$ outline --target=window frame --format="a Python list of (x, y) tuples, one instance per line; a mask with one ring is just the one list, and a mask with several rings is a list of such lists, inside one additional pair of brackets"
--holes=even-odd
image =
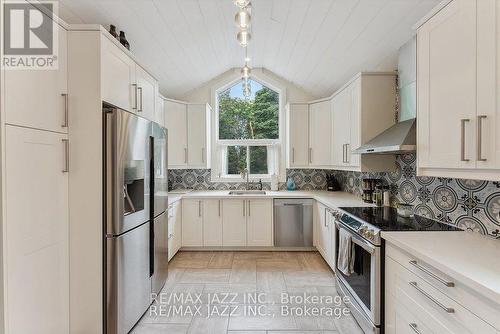
[[(279, 99), (278, 106), (279, 110), (278, 115), (278, 139), (219, 139), (219, 94), (228, 89), (241, 82), (240, 76), (232, 80), (228, 81), (212, 90), (213, 105), (215, 106), (214, 110), (212, 123), (214, 131), (212, 131), (212, 144), (214, 148), (212, 151), (213, 156), (212, 165), (211, 178), (213, 182), (240, 182), (245, 181), (238, 175), (228, 175), (225, 171), (227, 170), (226, 157), (224, 150), (229, 146), (268, 146), (268, 166), (269, 174), (249, 174), (249, 180), (255, 181), (260, 180), (267, 182), (271, 181), (271, 176), (275, 174), (280, 176), (280, 180), (284, 180), (284, 160), (282, 154), (284, 145), (285, 133), (284, 110), (284, 99), (285, 89), (276, 86), (266, 80), (261, 79), (258, 75), (252, 75), (250, 79), (278, 93)], [(250, 157), (247, 153), (247, 162)], [(271, 155), (274, 158), (270, 159)]]

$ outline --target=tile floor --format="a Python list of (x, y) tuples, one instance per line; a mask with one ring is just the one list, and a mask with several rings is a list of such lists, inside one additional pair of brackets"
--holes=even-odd
[(169, 262), (169, 277), (162, 292), (132, 332), (134, 334), (290, 334), (363, 334), (351, 314), (338, 314), (348, 311), (338, 296), (334, 285), (334, 274), (317, 252), (180, 252)]

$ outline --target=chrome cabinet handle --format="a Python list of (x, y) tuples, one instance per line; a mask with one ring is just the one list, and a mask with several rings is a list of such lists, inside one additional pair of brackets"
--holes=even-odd
[(201, 151), (202, 163), (205, 163), (205, 148), (202, 148)]
[(250, 201), (251, 200), (246, 201), (248, 202), (248, 216), (250, 217), (251, 216)]
[(346, 163), (347, 161), (346, 154), (347, 156), (346, 149), (346, 144), (343, 144), (343, 163)]
[(418, 327), (416, 323), (410, 323), (409, 326), (415, 333), (420, 334), (422, 333), (418, 330)]
[(447, 307), (441, 303), (436, 299), (432, 296), (419, 287), (416, 282), (409, 282), (410, 286), (411, 286), (421, 293), (424, 296), (440, 308), (444, 310), (445, 312), (450, 313), (454, 313), (454, 309), (452, 308)]
[(312, 148), (309, 148), (309, 163), (312, 163)]
[(408, 262), (412, 265), (425, 273), (441, 283), (447, 287), (453, 287), (455, 286), (454, 282), (450, 282), (445, 280), (432, 272), (428, 269), (419, 264), (418, 263), (416, 260), (412, 260)]
[(243, 216), (246, 216), (246, 207), (245, 200), (243, 200), (242, 204), (243, 202)]
[(220, 218), (221, 214), (221, 200), (219, 200), (218, 211), (218, 215)]
[(295, 150), (296, 149), (292, 148), (292, 163), (296, 162), (295, 161)]
[(188, 157), (188, 155), (187, 148), (184, 148), (184, 157), (185, 155), (184, 163), (187, 163)]
[(345, 146), (345, 158), (346, 156), (345, 161), (346, 159), (345, 163), (349, 163), (349, 159), (348, 150), (350, 144), (346, 143)]
[(67, 128), (69, 123), (68, 116), (69, 109), (68, 108), (68, 94), (66, 93), (62, 93), (61, 95), (64, 99), (64, 120), (61, 126), (65, 128)]
[(138, 109), (138, 112), (142, 112), (143, 110), (143, 91), (142, 87), (138, 87), (137, 90), (138, 90), (140, 94), (139, 93), (140, 99), (140, 109)]
[(471, 121), (469, 120), (471, 119), (461, 119), (461, 161), (466, 162), (471, 161), (468, 159), (466, 159), (465, 154), (465, 141), (466, 123)]
[(201, 201), (197, 201), (199, 202), (199, 208), (198, 209), (199, 213), (199, 217), (201, 217)]
[(133, 110), (137, 110), (138, 106), (138, 88), (137, 84), (132, 84), (132, 85), (134, 88), (134, 106), (132, 108)]
[(485, 119), (488, 117), (485, 115), (479, 115), (477, 120), (477, 161), (487, 161), (487, 159), (486, 158), (482, 158), (482, 124), (483, 119)]
[(67, 139), (62, 139), (62, 141), (64, 145), (65, 162), (64, 169), (61, 171), (64, 173), (68, 173), (69, 171), (69, 140)]

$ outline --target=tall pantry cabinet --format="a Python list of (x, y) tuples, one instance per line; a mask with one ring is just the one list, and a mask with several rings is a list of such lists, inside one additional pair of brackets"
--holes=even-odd
[(0, 332), (16, 334), (21, 333), (60, 334), (69, 333), (69, 236), (68, 183), (71, 167), (69, 161), (70, 144), (68, 135), (71, 123), (68, 107), (67, 50), (67, 26), (61, 22), (56, 25), (58, 37), (58, 68), (53, 70), (2, 70), (1, 117), (2, 224), (1, 228), (3, 244), (2, 257), (3, 271), (2, 317)]

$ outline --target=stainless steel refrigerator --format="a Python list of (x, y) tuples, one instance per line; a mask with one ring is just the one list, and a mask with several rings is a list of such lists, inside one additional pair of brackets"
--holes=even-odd
[(168, 206), (167, 130), (155, 123), (123, 110), (104, 107), (103, 111), (104, 123), (104, 143), (103, 147), (104, 159), (104, 229), (105, 253), (103, 257), (105, 270), (104, 298), (105, 308), (105, 326), (106, 334), (127, 334), (147, 310), (151, 303), (151, 294), (160, 292), (167, 278), (168, 254), (168, 223), (166, 210)]

